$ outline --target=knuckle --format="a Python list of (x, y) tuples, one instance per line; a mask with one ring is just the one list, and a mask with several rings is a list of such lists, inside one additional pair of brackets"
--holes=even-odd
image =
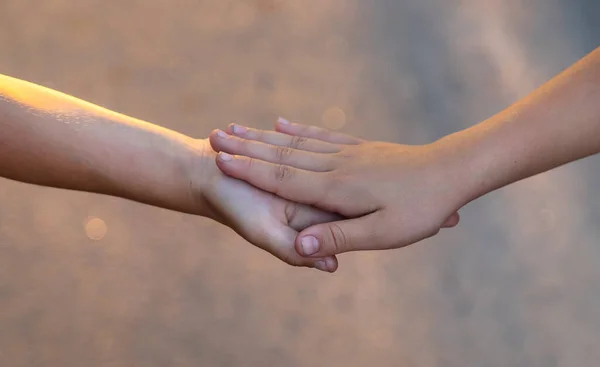
[(331, 244), (334, 250), (334, 253), (340, 253), (344, 251), (349, 248), (349, 244), (348, 239), (343, 230), (338, 224), (333, 223), (328, 226), (329, 232), (329, 236), (331, 240)]
[(298, 149), (305, 145), (307, 139), (306, 137), (298, 136), (293, 136), (290, 141), (288, 147), (294, 149)]
[(275, 150), (275, 155), (278, 162), (283, 162), (292, 154), (293, 150), (294, 149), (288, 146), (277, 146)]
[(274, 172), (275, 178), (277, 182), (283, 182), (290, 179), (293, 173), (290, 167), (285, 165), (280, 164), (275, 167)]

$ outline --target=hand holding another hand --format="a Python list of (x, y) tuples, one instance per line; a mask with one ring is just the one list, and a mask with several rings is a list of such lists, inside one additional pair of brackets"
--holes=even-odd
[(459, 218), (457, 210), (466, 203), (456, 163), (442, 144), (414, 146), (368, 141), (315, 127), (292, 124), (281, 118), (277, 125), (277, 132), (252, 129), (232, 124), (227, 132), (215, 131), (210, 136), (211, 147), (219, 152), (217, 165), (225, 174), (245, 181), (257, 187), (286, 199), (306, 204), (353, 219), (343, 220), (313, 225), (300, 232), (295, 243), (297, 251), (304, 256), (319, 257), (357, 250), (391, 249), (405, 246), (435, 235), (442, 227), (452, 227), (458, 224)]
[(198, 206), (209, 209), (203, 214), (231, 228), (249, 242), (293, 266), (313, 267), (326, 272), (334, 272), (339, 265), (335, 256), (327, 256), (316, 258), (307, 258), (299, 255), (294, 249), (294, 241), (299, 231), (314, 224), (339, 219), (339, 216), (321, 211), (313, 207), (289, 201), (254, 187), (245, 182), (231, 178), (220, 172), (214, 164), (216, 155), (204, 139), (198, 142), (205, 147), (198, 149), (204, 152), (205, 157), (196, 166), (203, 165), (204, 169), (197, 172), (198, 178), (193, 190), (202, 203)]

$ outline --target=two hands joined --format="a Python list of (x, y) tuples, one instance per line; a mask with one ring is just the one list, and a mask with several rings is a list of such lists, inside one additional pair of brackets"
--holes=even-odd
[(32, 184), (111, 195), (147, 204), (211, 218), (227, 225), (250, 242), (292, 265), (310, 267), (333, 273), (338, 267), (336, 255), (349, 251), (399, 248), (435, 235), (442, 229), (456, 226), (459, 221), (458, 210), (471, 201), (501, 187), (562, 165), (600, 152), (600, 49), (597, 49), (529, 95), (503, 111), (478, 124), (425, 145), (407, 145), (369, 141), (312, 126), (295, 124), (279, 118), (274, 131), (263, 131), (234, 124), (223, 130), (216, 130), (206, 139), (195, 139), (150, 123), (122, 115), (38, 85), (0, 75), (0, 176)]
[(218, 130), (211, 134), (210, 141), (213, 148), (218, 152), (217, 165), (226, 175), (248, 182), (254, 186), (288, 200), (308, 205), (341, 215), (341, 219), (312, 225), (300, 232), (295, 242), (296, 251), (306, 257), (318, 258), (356, 250), (392, 249), (408, 245), (436, 234), (442, 227), (452, 227), (458, 224), (459, 218), (457, 211), (464, 204), (465, 198), (460, 191), (460, 184), (445, 161), (443, 149), (437, 146), (412, 146), (368, 141), (310, 126), (294, 124), (280, 118), (276, 126), (277, 132), (256, 130), (238, 125), (231, 125), (226, 132)]

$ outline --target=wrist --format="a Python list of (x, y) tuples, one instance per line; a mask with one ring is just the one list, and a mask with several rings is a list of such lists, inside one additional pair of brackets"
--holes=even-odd
[[(214, 160), (214, 153), (205, 139), (195, 139), (173, 132), (165, 130), (147, 141), (139, 145), (132, 154), (134, 158), (129, 167), (122, 166), (122, 173), (111, 172), (111, 180), (116, 188), (107, 193), (151, 205), (189, 214), (211, 217), (211, 211), (205, 196), (211, 183), (212, 177), (219, 173)], [(126, 162), (128, 157), (122, 157)]]
[(525, 177), (523, 170), (525, 166), (519, 157), (523, 155), (522, 149), (528, 140), (523, 134), (510, 134), (511, 129), (507, 129), (504, 122), (509, 119), (502, 114), (466, 129), (447, 136), (435, 143), (443, 147), (447, 153), (453, 157), (451, 167), (460, 180), (461, 187), (460, 194), (465, 204), (486, 194)]
[(189, 213), (214, 219), (217, 219), (209, 199), (213, 188), (217, 183), (217, 179), (222, 175), (215, 163), (216, 154), (211, 147), (208, 139), (194, 139), (182, 160), (181, 164), (183, 165), (185, 174), (183, 176), (186, 183), (186, 201), (190, 206)]
[(482, 144), (469, 134), (468, 130), (464, 130), (446, 136), (433, 143), (438, 156), (439, 168), (444, 174), (446, 180), (452, 188), (452, 196), (457, 209), (482, 196), (490, 191), (490, 182), (486, 179), (485, 166), (482, 162), (485, 156), (482, 151)]

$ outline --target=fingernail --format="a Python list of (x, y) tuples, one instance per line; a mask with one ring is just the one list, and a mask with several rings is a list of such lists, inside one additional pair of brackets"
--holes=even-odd
[(327, 262), (322, 260), (319, 260), (315, 262), (314, 267), (319, 270), (325, 272), (329, 272)]
[(234, 134), (243, 134), (247, 132), (248, 130), (246, 127), (235, 124), (232, 126), (232, 130)]
[(228, 162), (232, 160), (233, 160), (233, 156), (229, 154), (224, 152), (220, 152), (218, 156), (220, 160), (224, 162)]
[(334, 272), (336, 268), (336, 264), (334, 259), (332, 258), (327, 258), (325, 261), (327, 265), (327, 268), (329, 272)]
[(290, 123), (291, 122), (286, 119), (282, 117), (278, 117), (278, 123), (284, 125), (289, 125)]
[(228, 135), (223, 131), (221, 130), (217, 130), (217, 133), (216, 133), (218, 137), (223, 138), (227, 138)]
[(301, 239), (301, 245), (302, 251), (304, 256), (309, 256), (314, 254), (318, 252), (319, 250), (319, 244), (317, 239), (313, 236), (306, 236)]

